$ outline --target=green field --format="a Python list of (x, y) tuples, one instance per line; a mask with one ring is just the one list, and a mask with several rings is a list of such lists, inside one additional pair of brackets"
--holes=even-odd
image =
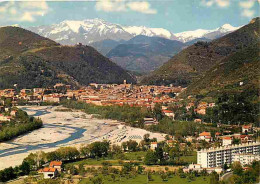
[(70, 165), (78, 165), (82, 164), (87, 165), (102, 165), (102, 163), (107, 162), (108, 162), (112, 165), (120, 165), (118, 161), (118, 160), (102, 159), (97, 159), (99, 160), (95, 159), (84, 159), (84, 160), (71, 163), (67, 164)]
[[(202, 177), (195, 177), (193, 181), (192, 179), (191, 181), (186, 178), (181, 178), (178, 176), (174, 176), (170, 178), (169, 177), (167, 181), (162, 181), (162, 178), (159, 176), (161, 175), (153, 175), (152, 177), (153, 181), (149, 181), (148, 183), (153, 184), (161, 184), (165, 183), (174, 184), (205, 184), (209, 183), (209, 178), (208, 176)], [(114, 182), (111, 178), (111, 176), (104, 176), (102, 177), (104, 182), (104, 184), (146, 184), (147, 182), (147, 176), (145, 175), (138, 175), (134, 178), (131, 178), (121, 177), (121, 182), (119, 176), (116, 176), (116, 178)], [(88, 179), (84, 179), (79, 183), (82, 184), (91, 184), (92, 182)]]
[(197, 152), (195, 151), (191, 154), (193, 155), (187, 156), (181, 156), (180, 159), (181, 160), (188, 163), (197, 163)]
[(146, 154), (146, 152), (144, 151), (139, 151), (137, 152), (131, 152), (125, 153), (125, 156), (126, 160), (138, 160), (138, 158), (144, 158)]
[[(103, 162), (108, 162), (112, 165), (120, 165), (119, 160), (121, 159), (115, 159), (102, 158), (98, 159), (86, 159), (79, 161), (71, 163), (69, 164), (76, 165), (82, 164), (87, 165), (102, 165)], [(143, 161), (144, 156), (145, 158), (146, 152), (144, 151), (139, 151), (137, 152), (132, 152), (124, 153), (125, 157), (125, 158), (121, 160), (132, 160), (138, 162), (140, 162), (140, 157)], [(197, 154), (195, 151), (191, 154), (193, 155), (185, 156), (181, 156), (180, 159), (181, 160), (184, 162), (191, 163), (196, 163), (197, 161)]]

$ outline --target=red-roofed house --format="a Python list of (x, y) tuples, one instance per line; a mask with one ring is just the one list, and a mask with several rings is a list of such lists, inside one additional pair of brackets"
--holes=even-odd
[(175, 113), (174, 115), (173, 111), (167, 110), (162, 110), (162, 111), (165, 115), (174, 119)]
[(63, 170), (62, 169), (62, 161), (51, 161), (49, 167), (51, 168), (55, 168), (59, 171)]
[(10, 114), (11, 116), (16, 117), (17, 115), (17, 111), (16, 110), (12, 110)]
[(252, 128), (252, 126), (250, 125), (243, 125), (242, 128), (242, 133), (246, 133), (251, 132)]
[(216, 132), (215, 135), (215, 137), (217, 137), (221, 135), (221, 133), (220, 132)]
[(194, 119), (194, 122), (201, 123), (203, 121), (200, 119)]
[(240, 137), (241, 143), (245, 143), (252, 142), (252, 141), (249, 135), (241, 135)]
[(53, 178), (57, 176), (58, 172), (56, 168), (51, 168), (48, 167), (41, 169), (37, 172), (42, 173), (43, 173), (44, 179), (48, 179)]
[(167, 144), (169, 147), (173, 147), (174, 143), (174, 141), (172, 140), (167, 140)]
[(222, 146), (227, 146), (232, 144), (232, 138), (230, 137), (223, 137), (222, 140)]
[(197, 139), (201, 140), (204, 140), (208, 142), (211, 141), (211, 133), (209, 132), (203, 132), (199, 134), (199, 138)]
[(151, 142), (150, 148), (152, 149), (150, 150), (155, 150), (157, 147), (157, 142)]
[(0, 121), (4, 121), (2, 122), (6, 121), (10, 121), (11, 120), (11, 116), (5, 116), (2, 114), (0, 114)]

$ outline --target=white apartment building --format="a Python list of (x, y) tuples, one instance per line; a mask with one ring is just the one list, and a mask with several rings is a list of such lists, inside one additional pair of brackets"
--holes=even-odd
[(226, 162), (229, 165), (234, 162), (234, 155), (239, 154), (247, 154), (260, 155), (260, 142), (254, 142), (252, 143), (245, 144), (226, 146), (216, 148), (204, 149), (203, 149), (197, 152), (197, 164), (202, 164), (200, 165), (204, 168), (218, 167), (222, 167)]
[(240, 162), (242, 166), (248, 165), (252, 163), (254, 160), (259, 161), (260, 159), (260, 155), (258, 154), (236, 154), (233, 156), (233, 160), (234, 162), (236, 161)]

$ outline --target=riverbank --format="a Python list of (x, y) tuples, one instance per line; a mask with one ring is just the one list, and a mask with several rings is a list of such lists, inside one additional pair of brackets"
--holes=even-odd
[(0, 170), (11, 166), (15, 166), (21, 164), (23, 160), (29, 153), (33, 152), (42, 151), (47, 152), (52, 151), (60, 147), (68, 146), (72, 146), (80, 147), (80, 145), (103, 140), (108, 140), (113, 144), (120, 144), (131, 139), (140, 142), (143, 138), (143, 134), (149, 133), (151, 138), (155, 137), (159, 141), (164, 139), (165, 134), (149, 132), (145, 130), (126, 126), (122, 123), (114, 120), (104, 119), (98, 119), (89, 114), (79, 111), (64, 112), (59, 110), (59, 106), (54, 107), (50, 106), (25, 106), (20, 108), (25, 111), (31, 116), (38, 117), (42, 119), (44, 127), (10, 141), (0, 144)]

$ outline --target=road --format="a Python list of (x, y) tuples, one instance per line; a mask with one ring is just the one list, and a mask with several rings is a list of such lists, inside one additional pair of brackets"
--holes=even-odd
[(229, 172), (227, 174), (226, 172), (223, 176), (222, 175), (220, 179), (221, 181), (225, 181), (230, 180), (228, 179), (232, 176), (233, 172)]

